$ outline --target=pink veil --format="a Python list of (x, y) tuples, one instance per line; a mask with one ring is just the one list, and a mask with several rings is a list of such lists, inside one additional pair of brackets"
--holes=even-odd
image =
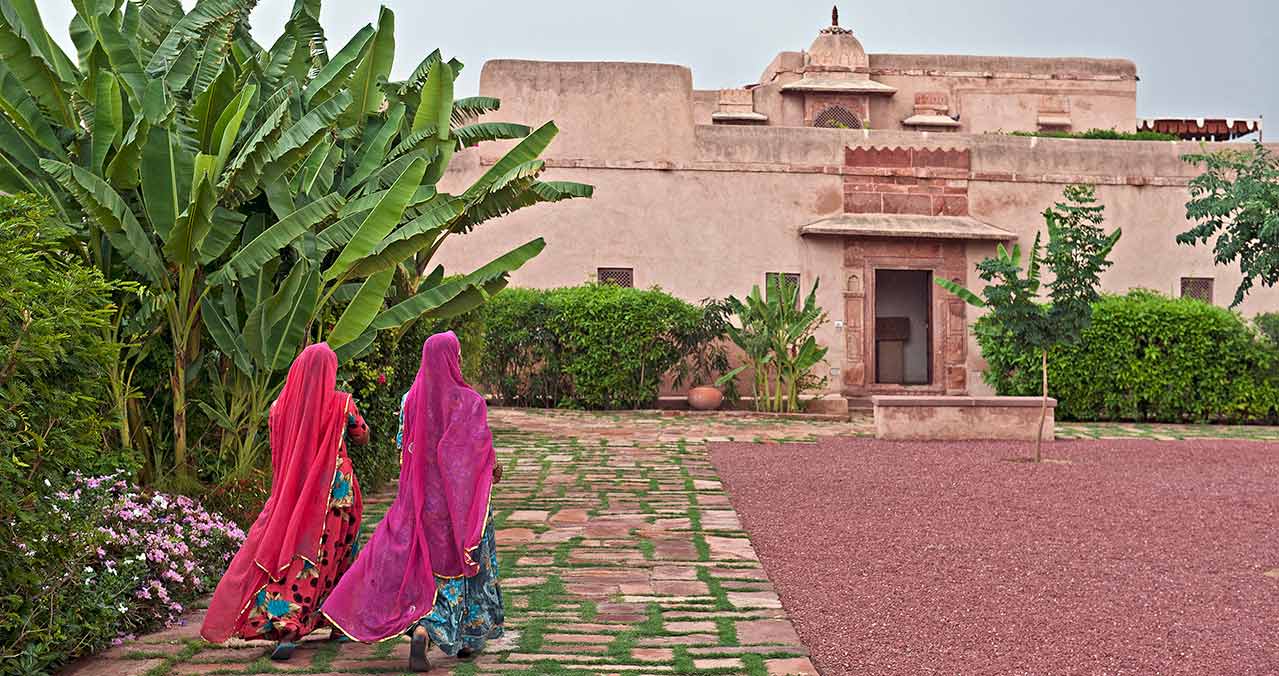
[(495, 457), (484, 398), (464, 381), (460, 368), (460, 343), (452, 332), (433, 335), (423, 345), (420, 369), (405, 401), (402, 461), (398, 494), (370, 540), (324, 604), (323, 611), (334, 625), (356, 640), (371, 642), (398, 636), (432, 611), (436, 592), (434, 577), (470, 577), (478, 573), (478, 564), (472, 558), (486, 526)]

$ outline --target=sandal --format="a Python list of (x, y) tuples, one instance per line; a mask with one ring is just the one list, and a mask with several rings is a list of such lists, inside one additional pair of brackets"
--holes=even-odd
[(431, 667), (429, 660), (426, 655), (430, 645), (430, 640), (425, 629), (419, 625), (414, 630), (412, 634), (411, 640), (409, 660), (409, 667), (410, 671), (421, 673), (430, 671)]
[(276, 661), (286, 661), (290, 659), (297, 646), (296, 643), (288, 641), (279, 641), (276, 645), (271, 654), (270, 659)]

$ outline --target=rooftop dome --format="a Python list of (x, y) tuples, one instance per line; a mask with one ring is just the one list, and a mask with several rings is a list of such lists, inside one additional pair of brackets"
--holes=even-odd
[(821, 31), (808, 50), (805, 60), (805, 71), (849, 71), (864, 72), (868, 70), (868, 57), (862, 45), (849, 29), (839, 26), (838, 7), (832, 8), (832, 24)]

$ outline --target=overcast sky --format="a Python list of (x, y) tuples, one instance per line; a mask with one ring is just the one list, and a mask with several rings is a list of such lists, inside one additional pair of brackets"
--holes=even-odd
[[(913, 0), (909, 2), (842, 2), (840, 24), (852, 28), (869, 52), (1042, 56), (1121, 57), (1135, 61), (1139, 72), (1138, 109), (1141, 116), (1267, 116), (1279, 141), (1279, 42), (1273, 35), (1279, 24), (1279, 3), (1274, 0), (1073, 0), (1064, 3), (1035, 0)], [(806, 49), (818, 30), (829, 23), (830, 0), (471, 0), (445, 3), (438, 0), (385, 0), (397, 19), (396, 77), (405, 76), (425, 54), (437, 47), (468, 64), (457, 90), (458, 96), (476, 93), (480, 65), (492, 58), (649, 61), (690, 65), (696, 88), (723, 88), (754, 82), (777, 51)], [(358, 0), (328, 0), (321, 15), (333, 51), (364, 24), (376, 21), (378, 3)], [(276, 39), (293, 0), (260, 0), (252, 19), (255, 37), (265, 45)], [(36, 0), (48, 26), (72, 54), (66, 28), (72, 12), (70, 0)]]

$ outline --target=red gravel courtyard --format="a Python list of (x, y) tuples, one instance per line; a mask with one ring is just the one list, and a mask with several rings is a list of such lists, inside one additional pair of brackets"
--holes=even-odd
[(842, 674), (1279, 674), (1279, 444), (1207, 440), (1164, 442), (1143, 440), (1059, 442), (1049, 447), (1050, 457), (1066, 461), (1035, 466), (1005, 460), (1026, 453), (1026, 444), (968, 443), (899, 443), (844, 439), (811, 444), (714, 444), (711, 455), (746, 530), (815, 664), (827, 676)]

